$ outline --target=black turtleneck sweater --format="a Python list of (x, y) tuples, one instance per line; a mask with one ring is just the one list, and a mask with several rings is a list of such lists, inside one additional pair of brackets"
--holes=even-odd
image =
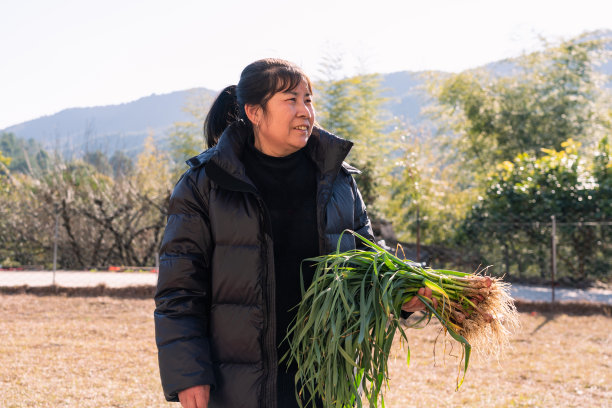
[[(251, 142), (245, 150), (243, 158), (247, 176), (253, 181), (265, 204), (270, 217), (274, 247), (274, 258), (276, 293), (276, 338), (279, 360), (288, 350), (288, 344), (284, 340), (289, 325), (297, 313), (295, 307), (301, 299), (300, 278), (300, 264), (303, 259), (319, 255), (316, 213), (316, 167), (303, 148), (287, 157), (274, 157), (266, 155), (256, 149)], [(295, 367), (288, 368), (283, 362), (279, 367), (277, 382), (279, 407), (296, 407), (294, 385)], [(305, 264), (302, 269), (306, 287), (310, 284), (315, 269)]]

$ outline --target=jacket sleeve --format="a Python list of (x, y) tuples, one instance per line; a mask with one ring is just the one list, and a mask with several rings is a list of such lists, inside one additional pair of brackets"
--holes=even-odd
[(208, 197), (204, 197), (196, 187), (200, 177), (204, 177), (203, 170), (196, 172), (190, 170), (178, 182), (170, 198), (168, 218), (160, 250), (160, 260), (158, 280), (155, 301), (156, 306), (154, 314), (155, 331), (161, 380), (165, 396), (168, 401), (178, 401), (178, 392), (192, 386), (209, 384), (215, 386), (208, 332), (210, 300), (210, 263), (212, 247), (208, 215)]
[[(361, 194), (354, 179), (350, 176), (352, 185), (354, 200), (354, 231), (371, 241), (375, 242), (375, 240), (370, 220), (367, 214), (366, 207)], [(358, 248), (366, 249), (359, 239), (356, 243)]]

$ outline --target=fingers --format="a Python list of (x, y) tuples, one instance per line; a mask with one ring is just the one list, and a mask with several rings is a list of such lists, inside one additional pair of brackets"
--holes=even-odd
[(402, 310), (406, 311), (407, 312), (411, 312), (418, 311), (421, 306), (422, 306), (422, 302), (416, 297), (417, 296), (413, 297), (407, 302), (402, 305)]
[(427, 287), (421, 287), (418, 291), (417, 293), (422, 296), (427, 298), (432, 299), (432, 297), (433, 293), (431, 289)]
[[(407, 302), (402, 305), (402, 310), (409, 312), (414, 312), (424, 310), (428, 310), (423, 301), (421, 301), (416, 295)], [(423, 297), (430, 299), (434, 309), (437, 309), (438, 301), (433, 295), (433, 293), (431, 289), (427, 287), (422, 287), (418, 289), (417, 294)]]
[(197, 408), (195, 397), (195, 396), (189, 393), (187, 393), (183, 394), (179, 393), (179, 400), (182, 407), (183, 408)]
[(423, 287), (418, 290), (418, 294), (431, 300), (434, 309), (437, 309), (438, 303), (437, 299), (433, 296), (433, 292), (431, 288), (427, 287)]
[(209, 400), (210, 392), (210, 385), (202, 385), (200, 386), (195, 386), (179, 392), (178, 395), (182, 408), (207, 408)]

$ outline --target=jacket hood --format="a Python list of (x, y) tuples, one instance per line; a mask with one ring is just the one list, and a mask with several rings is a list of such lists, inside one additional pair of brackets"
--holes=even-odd
[[(217, 179), (221, 176), (219, 170), (239, 182), (244, 183), (251, 187), (252, 183), (246, 174), (244, 166), (241, 160), (243, 150), (248, 142), (252, 130), (241, 120), (229, 125), (223, 133), (215, 146), (190, 159), (186, 163), (193, 169), (212, 162), (217, 169), (206, 170), (211, 177)], [(307, 152), (316, 165), (320, 174), (329, 181), (333, 181), (341, 168), (350, 173), (359, 173), (358, 170), (343, 162), (352, 147), (353, 143), (332, 134), (318, 127), (314, 127), (306, 146)]]

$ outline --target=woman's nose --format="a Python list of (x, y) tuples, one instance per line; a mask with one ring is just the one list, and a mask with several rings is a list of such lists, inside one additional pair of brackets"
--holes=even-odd
[(301, 117), (305, 117), (310, 118), (312, 114), (310, 109), (309, 108), (306, 103), (302, 102), (303, 103), (299, 103), (297, 109), (297, 116)]

